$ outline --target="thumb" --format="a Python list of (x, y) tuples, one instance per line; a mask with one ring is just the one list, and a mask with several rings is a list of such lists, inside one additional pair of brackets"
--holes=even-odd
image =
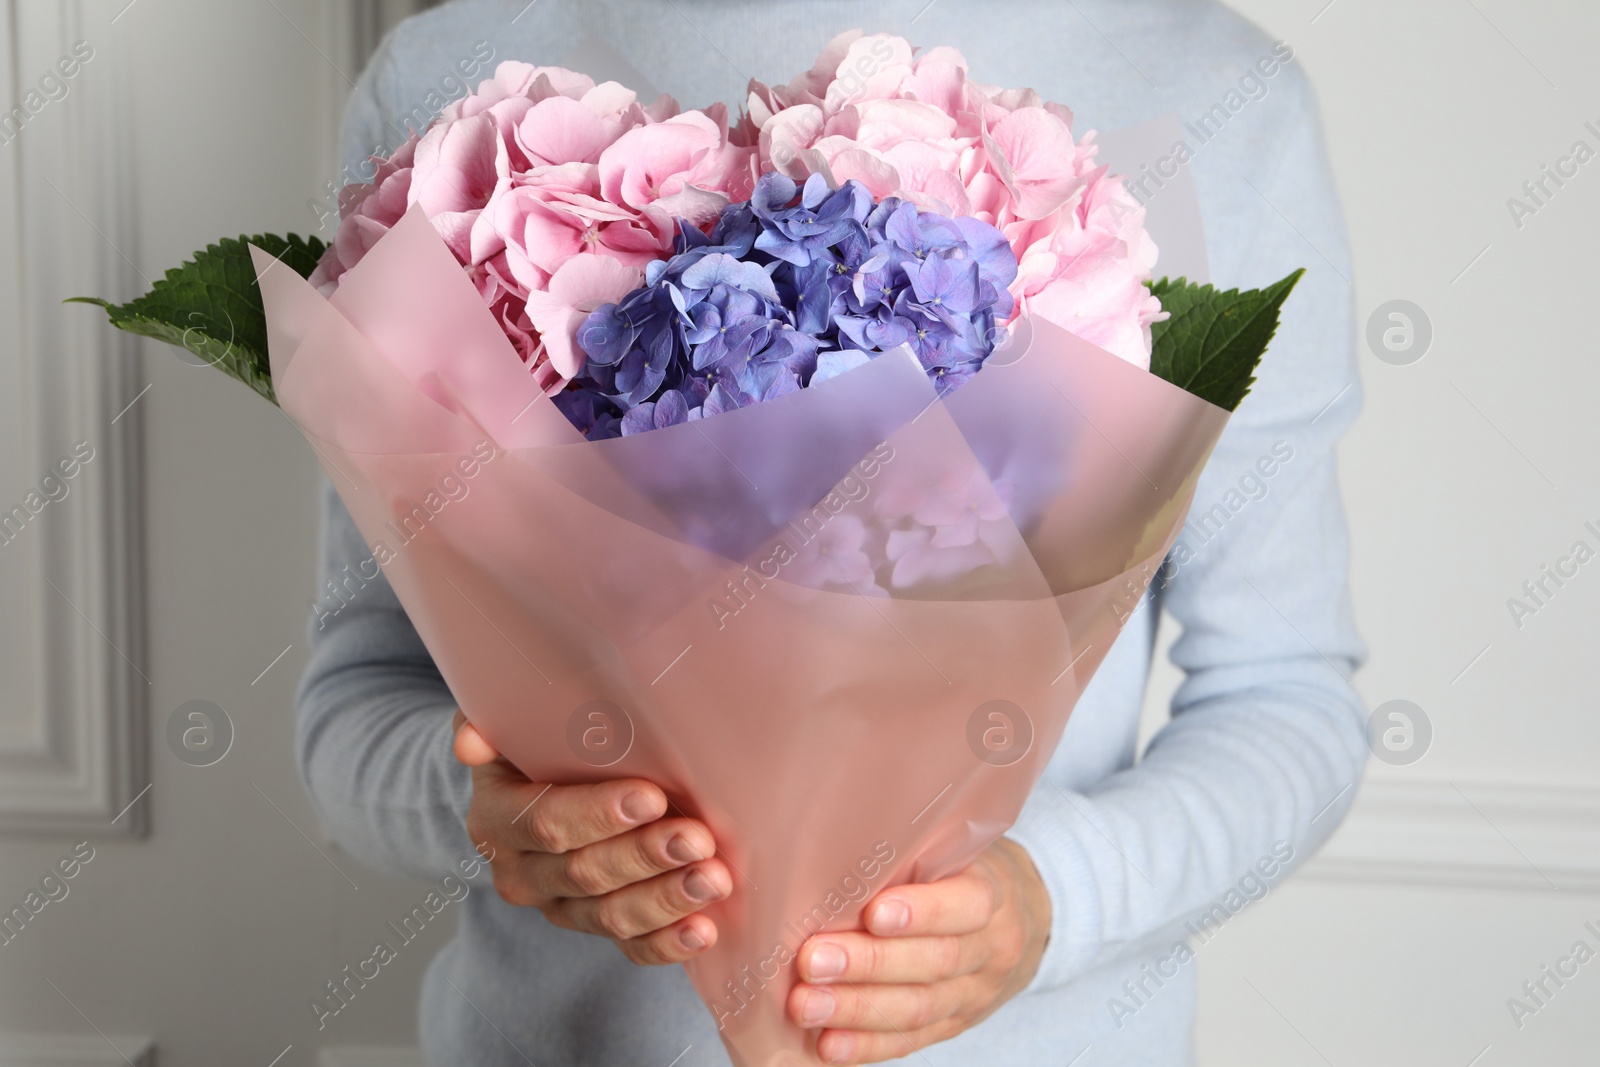
[(455, 713), (452, 726), (454, 732), (453, 749), (455, 758), (464, 765), (471, 767), (479, 767), (495, 762), (501, 754), (487, 741), (466, 718), (463, 712), (458, 709)]

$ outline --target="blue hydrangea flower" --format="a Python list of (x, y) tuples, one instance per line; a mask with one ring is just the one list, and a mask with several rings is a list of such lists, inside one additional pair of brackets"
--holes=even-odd
[(680, 221), (672, 258), (648, 264), (644, 287), (586, 317), (576, 340), (586, 356), (584, 373), (555, 399), (569, 419), (593, 440), (676, 425), (780, 396), (845, 372), (882, 352), (908, 345), (941, 392), (958, 386), (979, 370), (999, 339), (996, 325), (1012, 315), (1017, 262), (1005, 235), (977, 219), (942, 216), (893, 197), (876, 204), (864, 186), (849, 180), (835, 190), (818, 174), (801, 185), (776, 172), (760, 178), (749, 202), (728, 206), (708, 234)]

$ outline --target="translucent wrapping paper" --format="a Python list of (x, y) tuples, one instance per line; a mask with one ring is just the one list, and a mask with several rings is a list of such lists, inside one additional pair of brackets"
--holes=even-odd
[(268, 317), (273, 377), (282, 408), (306, 435), (467, 716), (531, 780), (571, 783), (637, 775), (661, 784), (676, 811), (706, 821), (735, 877), (732, 896), (708, 908), (721, 938), (686, 968), (740, 1067), (815, 1064), (815, 1037), (785, 1020), (795, 950), (812, 932), (858, 928), (862, 905), (885, 887), (956, 872), (1011, 825), (1059, 741), (1069, 713), (1178, 532), (1198, 477), (1227, 413), (1044, 322), (1023, 322), (980, 375), (942, 399), (908, 351), (891, 352), (824, 384), (764, 404), (614, 441), (587, 443), (540, 392), (430, 223), (414, 210), (324, 299), (291, 270), (256, 252)]

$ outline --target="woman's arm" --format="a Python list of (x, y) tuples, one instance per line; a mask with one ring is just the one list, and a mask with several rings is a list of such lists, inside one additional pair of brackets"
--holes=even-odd
[(1348, 590), (1348, 544), (1333, 449), (1359, 410), (1350, 270), (1341, 215), (1312, 91), (1296, 66), (1279, 74), (1269, 120), (1225, 133), (1235, 141), (1200, 147), (1194, 165), (1219, 286), (1260, 285), (1308, 265), (1253, 392), (1232, 420), (1200, 483), (1189, 523), (1157, 580), (1149, 611), (1163, 606), (1183, 629), (1171, 656), (1188, 676), (1173, 700), (1172, 716), (1138, 764), (1079, 793), (1046, 780), (1009, 836), (1026, 847), (1055, 905), (1049, 946), (1031, 989), (1055, 987), (1157, 935), (1183, 938), (1183, 921), (1210, 908), (1246, 875), (1298, 862), (1312, 854), (1335, 829), (1353, 798), (1367, 755), (1363, 702), (1347, 680), (1365, 655), (1352, 621)]
[(302, 776), (328, 829), (346, 850), (379, 869), (422, 877), (439, 877), (474, 853), (464, 824), (471, 797), (471, 772), (451, 756), (451, 722), (456, 702), (333, 488), (325, 487), (318, 601), (309, 628), (312, 654), (297, 695), (297, 753)]

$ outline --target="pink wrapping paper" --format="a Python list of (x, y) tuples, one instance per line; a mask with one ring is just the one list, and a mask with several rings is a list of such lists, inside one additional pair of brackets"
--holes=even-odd
[(828, 383), (762, 405), (616, 441), (586, 443), (539, 391), (429, 222), (415, 209), (344, 280), (330, 302), (257, 250), (278, 399), (316, 451), (467, 716), (531, 780), (572, 783), (635, 775), (660, 783), (677, 811), (706, 821), (736, 878), (732, 897), (709, 907), (720, 941), (686, 968), (739, 1067), (815, 1065), (815, 1037), (785, 1020), (795, 949), (814, 931), (859, 929), (862, 905), (884, 887), (957, 872), (1011, 825), (1057, 744), (1070, 712), (1176, 535), (1226, 413), (1045, 323), (1025, 323), (978, 377), (941, 400), (908, 352), (889, 353)]

